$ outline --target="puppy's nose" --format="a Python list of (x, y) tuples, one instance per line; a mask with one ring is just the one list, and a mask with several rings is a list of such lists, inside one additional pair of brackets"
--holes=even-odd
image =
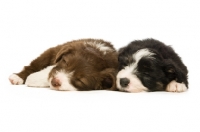
[(127, 87), (130, 82), (131, 81), (127, 78), (120, 78), (120, 85), (123, 87)]
[(57, 87), (61, 86), (61, 83), (59, 79), (55, 78), (54, 77), (51, 81), (51, 83), (53, 87)]

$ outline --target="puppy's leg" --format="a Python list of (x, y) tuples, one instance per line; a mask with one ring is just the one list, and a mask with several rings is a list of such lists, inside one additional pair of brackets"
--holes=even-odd
[(171, 92), (183, 92), (187, 91), (187, 88), (185, 84), (183, 83), (179, 83), (174, 80), (172, 81), (167, 85), (166, 90), (166, 91)]
[(48, 77), (50, 72), (54, 66), (48, 66), (48, 67), (40, 71), (30, 74), (27, 78), (25, 84), (26, 85), (30, 87), (48, 87), (50, 86), (48, 82)]
[(188, 73), (187, 68), (182, 64), (181, 63), (178, 67), (172, 60), (166, 60), (165, 64), (166, 63), (167, 64), (165, 68), (166, 73), (167, 77), (170, 81), (167, 86), (166, 89), (166, 91), (171, 92), (182, 92), (187, 91), (188, 87), (187, 75)]
[(15, 85), (19, 85), (23, 84), (24, 80), (17, 75), (15, 74), (13, 74), (9, 76), (9, 80), (11, 83), (11, 84)]
[(55, 52), (54, 48), (51, 48), (49, 49), (43, 53), (37, 58), (31, 62), (29, 66), (25, 66), (23, 70), (21, 72), (14, 74), (13, 74), (9, 76), (9, 81), (10, 79), (11, 84), (16, 85), (24, 84), (26, 80), (27, 76), (28, 76), (33, 73), (36, 72), (37, 72), (47, 67), (48, 66), (53, 65), (54, 63), (55, 56)]

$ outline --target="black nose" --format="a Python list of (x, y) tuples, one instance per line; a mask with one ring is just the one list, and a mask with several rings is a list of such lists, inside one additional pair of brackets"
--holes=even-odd
[(127, 87), (130, 82), (131, 81), (127, 78), (120, 78), (120, 85), (123, 87)]

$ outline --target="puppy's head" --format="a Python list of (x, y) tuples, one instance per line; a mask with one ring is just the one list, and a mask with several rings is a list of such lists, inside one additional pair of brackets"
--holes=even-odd
[[(70, 45), (65, 45), (58, 53), (55, 60), (56, 64), (56, 65), (51, 71), (49, 75), (49, 77), (50, 87), (54, 89), (61, 90), (93, 90), (108, 89), (112, 89), (115, 87), (116, 75), (116, 68), (109, 67), (109, 65), (103, 57), (103, 53), (95, 48), (86, 46), (82, 44), (74, 44), (72, 45), (68, 44)], [(117, 65), (117, 55), (115, 55), (115, 62)]]
[(174, 68), (172, 64), (166, 63), (166, 60), (162, 58), (160, 54), (155, 51), (151, 49), (141, 49), (134, 53), (135, 54), (131, 54), (124, 52), (119, 52), (119, 58), (118, 56), (119, 66), (119, 71), (117, 75), (117, 81), (116, 79), (117, 88), (122, 91), (132, 92), (151, 91), (160, 91), (165, 90), (166, 86), (169, 82), (175, 78), (175, 73)]

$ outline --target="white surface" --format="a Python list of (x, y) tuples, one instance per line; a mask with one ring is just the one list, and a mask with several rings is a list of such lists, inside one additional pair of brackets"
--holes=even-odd
[[(66, 1), (52, 0), (47, 1), (37, 0), (32, 1), (22, 0), (18, 1), (4, 0), (0, 0), (0, 46), (1, 74), (0, 78), (1, 82), (0, 93), (0, 132), (41, 132), (54, 131), (58, 132), (62, 131), (75, 132), (73, 131), (86, 132), (135, 132), (147, 131), (162, 132), (200, 132), (200, 99), (199, 76), (199, 70), (198, 61), (200, 57), (199, 48), (200, 40), (199, 36), (200, 32), (200, 23), (199, 14), (200, 10), (198, 0), (189, 1), (175, 0), (160, 1), (156, 0), (151, 1), (145, 0), (136, 1), (130, 0), (116, 1), (102, 0), (97, 1), (87, 0), (83, 1), (71, 0)], [(7, 78), (14, 72), (19, 72), (25, 64), (26, 65), (46, 49), (52, 46), (76, 39), (85, 38), (101, 38), (106, 40), (112, 42), (117, 49), (136, 39), (148, 38), (152, 37), (172, 46), (179, 54), (188, 67), (190, 90), (184, 93), (169, 93), (165, 92), (147, 93), (126, 93), (106, 91), (77, 92), (61, 92), (52, 90), (45, 88), (31, 88), (23, 86), (11, 86)]]

